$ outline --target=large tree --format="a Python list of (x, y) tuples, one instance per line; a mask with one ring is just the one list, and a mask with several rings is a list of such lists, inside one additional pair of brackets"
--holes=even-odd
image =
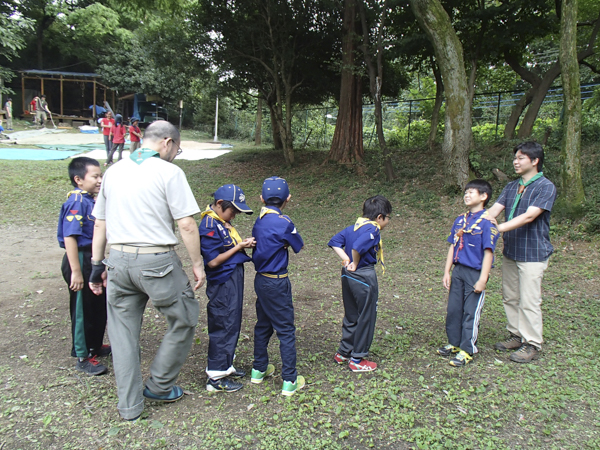
[(12, 90), (4, 86), (5, 81), (10, 81), (13, 77), (13, 72), (7, 67), (2, 66), (1, 64), (6, 62), (10, 63), (18, 53), (25, 45), (24, 35), (32, 28), (32, 23), (28, 19), (12, 17), (0, 8), (0, 42), (0, 80), (4, 81), (0, 84), (0, 93), (12, 93)]
[(231, 73), (233, 78), (229, 84), (247, 90), (258, 90), (269, 108), (281, 138), (286, 164), (294, 164), (292, 121), (295, 106), (308, 100), (315, 103), (321, 101), (328, 92), (326, 88), (331, 77), (329, 66), (337, 45), (332, 31), (337, 19), (337, 14), (331, 3), (325, 0), (233, 0), (226, 2), (214, 0), (200, 0), (191, 21), (200, 25), (200, 30), (212, 37), (211, 41), (199, 56), (210, 56), (213, 64), (219, 67), (221, 71)]
[(442, 149), (447, 171), (451, 180), (451, 184), (462, 190), (469, 179), (469, 168), (468, 157), (473, 144), (470, 92), (468, 84), (463, 55), (463, 48), (458, 38), (448, 15), (439, 0), (410, 0), (412, 9), (419, 23), (427, 34), (434, 49), (436, 60), (439, 66), (446, 94), (446, 111), (444, 139)]
[(585, 198), (581, 174), (581, 165), (580, 161), (581, 153), (581, 99), (579, 73), (579, 64), (577, 52), (577, 22), (578, 0), (562, 0), (561, 17), (560, 60), (564, 98), (563, 139), (561, 156), (562, 164), (562, 198), (570, 208), (575, 209), (582, 207)]
[(357, 37), (361, 31), (358, 13), (357, 0), (344, 0), (342, 28), (342, 56), (341, 83), (338, 114), (333, 139), (327, 159), (346, 164), (359, 163), (364, 159), (362, 113), (362, 82), (356, 59), (356, 52), (358, 48), (358, 41)]

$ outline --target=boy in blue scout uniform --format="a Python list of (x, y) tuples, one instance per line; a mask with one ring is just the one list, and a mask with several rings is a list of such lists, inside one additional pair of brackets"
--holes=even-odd
[(96, 356), (109, 356), (111, 347), (102, 345), (107, 320), (106, 297), (104, 293), (98, 296), (94, 295), (89, 286), (89, 278), (92, 270), (91, 259), (91, 247), (95, 220), (92, 214), (95, 196), (100, 190), (102, 174), (98, 161), (83, 156), (72, 160), (68, 167), (70, 180), (75, 189), (68, 193), (66, 202), (62, 206), (58, 222), (57, 236), (60, 247), (67, 249), (60, 268), (69, 290), (72, 337), (72, 356), (77, 357), (76, 369), (90, 375), (102, 375), (109, 369), (97, 361)]
[(254, 247), (255, 242), (253, 238), (242, 239), (231, 223), (238, 212), (253, 213), (247, 205), (243, 191), (237, 185), (229, 184), (220, 187), (214, 194), (214, 201), (201, 215), (201, 222), (199, 227), (201, 251), (205, 264), (207, 283), (206, 293), (209, 300), (207, 307), (207, 315), (209, 339), (208, 358), (206, 371), (208, 378), (206, 387), (208, 391), (234, 392), (242, 388), (243, 384), (230, 378), (242, 378), (246, 373), (242, 370), (236, 370), (233, 365), (235, 351), (241, 328), (244, 282), (244, 263), (252, 260), (245, 252), (246, 248)]
[[(450, 365), (457, 367), (463, 366), (471, 362), (474, 354), (478, 352), (476, 345), (480, 318), (485, 298), (485, 289), (493, 263), (493, 254), (499, 235), (498, 229), (491, 221), (485, 220), (488, 214), (485, 208), (492, 195), (492, 186), (484, 180), (473, 180), (465, 186), (464, 202), (469, 211), (461, 215), (455, 220), (450, 234), (447, 240), (451, 244), (448, 251), (443, 278), (443, 285), (449, 292), (446, 322), (446, 331), (449, 343), (436, 351), (440, 356), (457, 355), (449, 361)], [(452, 264), (454, 268), (451, 275)]]
[(265, 205), (255, 223), (252, 233), (257, 242), (252, 257), (256, 271), (255, 281), (257, 322), (254, 334), (254, 359), (251, 382), (259, 385), (267, 377), (272, 375), (275, 369), (269, 362), (267, 348), (274, 329), (280, 341), (280, 351), (282, 363), (282, 375), (283, 382), (282, 395), (290, 396), (305, 385), (305, 378), (297, 374), (296, 365), (296, 356), (294, 314), (291, 287), (287, 270), (289, 257), (288, 246), (297, 254), (303, 247), (304, 242), (289, 217), (281, 213), (291, 197), (287, 183), (283, 178), (271, 177), (263, 182), (261, 200)]
[(380, 231), (389, 223), (392, 205), (385, 197), (378, 195), (366, 200), (363, 205), (363, 212), (356, 222), (332, 237), (328, 244), (342, 260), (343, 265), (341, 277), (344, 308), (345, 312), (342, 328), (342, 337), (338, 350), (334, 356), (334, 361), (340, 364), (348, 363), (349, 369), (354, 372), (368, 372), (376, 370), (377, 364), (366, 359), (373, 339), (377, 313), (378, 291), (378, 282), (375, 270), (375, 263), (380, 262), (385, 272)]

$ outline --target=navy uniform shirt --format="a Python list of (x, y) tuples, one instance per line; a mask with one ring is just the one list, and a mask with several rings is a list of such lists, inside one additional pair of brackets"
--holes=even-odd
[(280, 213), (280, 209), (270, 205), (268, 209), (274, 211), (274, 213), (263, 214), (262, 210), (253, 227), (252, 235), (256, 241), (256, 245), (252, 257), (257, 273), (282, 274), (286, 273), (289, 259), (288, 250), (288, 246), (292, 248), (296, 254), (301, 250), (304, 244), (303, 240), (289, 217)]
[(221, 254), (226, 252), (237, 245), (237, 244), (223, 223), (206, 214), (202, 219), (199, 228), (200, 237), (201, 253), (205, 263), (205, 270), (208, 283), (215, 284), (221, 284), (227, 281), (231, 276), (235, 268), (238, 264), (242, 264), (252, 259), (243, 251), (237, 252), (222, 264), (214, 268), (209, 268), (206, 264), (213, 260)]
[[(491, 222), (484, 218), (477, 223), (486, 210), (482, 210), (475, 213), (467, 213), (466, 218), (464, 214), (459, 216), (454, 222), (449, 236), (447, 240), (449, 243), (454, 245), (454, 263), (463, 265), (481, 271), (485, 250), (490, 249), (493, 253), (495, 249), (499, 235), (497, 227)], [(462, 236), (462, 248), (460, 248), (460, 237), (456, 234), (462, 229), (472, 231), (464, 232)]]
[(66, 202), (62, 206), (58, 222), (57, 235), (58, 241), (61, 248), (65, 248), (64, 237), (76, 237), (78, 244), (78, 248), (90, 247), (92, 242), (95, 219), (91, 214), (95, 204), (93, 195), (80, 189), (76, 189), (68, 194)]
[[(550, 242), (549, 234), (550, 226), (550, 213), (557, 195), (556, 189), (553, 183), (545, 177), (541, 177), (525, 188), (514, 214), (513, 218), (525, 213), (530, 205), (544, 210), (533, 222), (526, 224), (514, 230), (503, 232), (504, 247), (503, 252), (504, 256), (516, 261), (527, 262), (541, 262), (547, 260), (553, 252), (553, 247)], [(519, 186), (519, 180), (515, 180), (506, 186), (496, 202), (504, 206), (506, 218), (511, 211)]]
[(354, 231), (355, 224), (344, 229), (331, 238), (327, 245), (330, 247), (338, 247), (344, 249), (352, 262), (352, 250), (356, 250), (360, 255), (360, 260), (357, 269), (370, 265), (375, 265), (377, 262), (377, 256), (378, 246), (381, 240), (380, 232), (379, 228), (369, 223), (362, 226)]

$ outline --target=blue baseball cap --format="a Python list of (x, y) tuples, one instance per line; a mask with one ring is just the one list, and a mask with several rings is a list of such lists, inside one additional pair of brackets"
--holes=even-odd
[(288, 185), (285, 179), (275, 176), (263, 180), (262, 195), (264, 201), (274, 197), (279, 199), (285, 202), (290, 194)]
[(248, 206), (245, 201), (245, 195), (241, 188), (233, 184), (228, 184), (222, 186), (215, 191), (213, 195), (215, 200), (225, 200), (230, 202), (241, 212), (248, 214), (252, 214), (253, 212)]

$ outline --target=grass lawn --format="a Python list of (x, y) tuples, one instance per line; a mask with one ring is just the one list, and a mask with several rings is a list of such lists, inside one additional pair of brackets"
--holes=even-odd
[[(209, 204), (212, 192), (222, 184), (233, 182), (244, 188), (249, 206), (258, 211), (262, 179), (276, 174), (288, 179), (293, 199), (286, 210), (306, 242), (304, 250), (290, 258), (290, 274), (295, 304), (299, 373), (305, 376), (309, 385), (290, 399), (280, 396), (281, 379), (277, 376), (257, 386), (244, 379), (244, 389), (234, 394), (209, 394), (204, 388), (207, 341), (204, 287), (198, 292), (201, 314), (195, 343), (178, 381), (189, 393), (182, 401), (166, 406), (148, 402), (142, 420), (131, 424), (118, 419), (116, 391), (112, 370), (105, 377), (85, 378), (76, 371), (71, 360), (67, 292), (59, 271), (61, 255), (54, 259), (55, 273), (38, 272), (33, 261), (22, 261), (23, 284), (8, 290), (9, 279), (0, 284), (0, 319), (6, 331), (0, 339), (0, 449), (96, 448), (111, 449), (152, 448), (211, 449), (515, 448), (600, 448), (600, 311), (599, 240), (571, 220), (554, 221), (552, 239), (555, 251), (543, 281), (544, 349), (540, 360), (523, 366), (509, 361), (508, 354), (494, 352), (494, 343), (507, 337), (501, 293), (501, 240), (488, 287), (478, 341), (480, 352), (466, 368), (454, 368), (434, 351), (446, 342), (444, 323), (447, 292), (441, 284), (447, 247), (445, 239), (455, 217), (464, 211), (462, 196), (445, 191), (441, 155), (422, 151), (398, 151), (395, 158), (398, 180), (386, 184), (376, 152), (369, 153), (365, 166), (367, 176), (361, 178), (348, 168), (323, 162), (326, 152), (317, 150), (298, 152), (296, 166), (285, 169), (281, 152), (245, 145), (218, 159), (175, 162), (184, 169), (201, 208)], [(387, 196), (394, 206), (392, 223), (382, 232), (386, 262), (385, 276), (378, 267), (380, 291), (377, 326), (370, 356), (380, 367), (375, 373), (357, 375), (332, 360), (340, 336), (343, 313), (340, 284), (340, 261), (326, 245), (331, 236), (357, 219), (364, 199), (377, 193)], [(69, 186), (65, 162), (0, 161), (0, 227), (7, 241), (20, 234), (40, 233), (39, 247), (55, 248), (56, 217)], [(244, 316), (235, 365), (250, 372), (253, 358), (253, 328), (255, 320), (252, 264), (247, 264)], [(166, 326), (163, 318), (150, 307), (146, 311), (141, 343), (145, 375)], [(510, 147), (479, 150), (482, 172), (496, 166), (512, 177)], [(587, 148), (586, 186), (598, 186), (598, 146)], [(249, 236), (255, 216), (238, 215), (234, 223), (243, 237)], [(8, 258), (22, 250), (16, 238), (0, 247)], [(279, 345), (274, 335), (270, 349), (272, 361), (280, 373)], [(548, 154), (548, 176), (555, 181), (558, 155)], [(504, 186), (494, 181), (494, 200)], [(178, 252), (189, 267), (186, 251), (181, 245)], [(36, 294), (32, 279), (44, 294)]]

